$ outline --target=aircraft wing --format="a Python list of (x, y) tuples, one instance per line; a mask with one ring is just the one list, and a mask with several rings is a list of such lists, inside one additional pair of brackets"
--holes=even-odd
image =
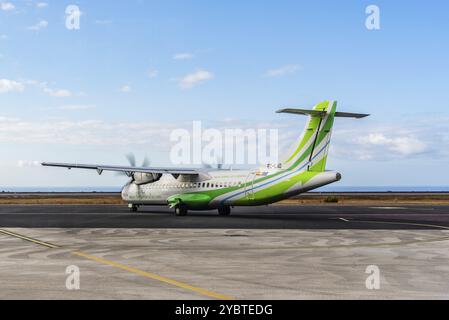
[(161, 174), (184, 175), (197, 175), (204, 174), (205, 171), (198, 169), (176, 168), (160, 168), (142, 167), (122, 166), (100, 165), (80, 164), (58, 163), (50, 163), (44, 162), (41, 166), (52, 167), (57, 167), (71, 169), (81, 169), (96, 170), (100, 175), (103, 171), (122, 172), (128, 175), (132, 175), (134, 173), (146, 173)]

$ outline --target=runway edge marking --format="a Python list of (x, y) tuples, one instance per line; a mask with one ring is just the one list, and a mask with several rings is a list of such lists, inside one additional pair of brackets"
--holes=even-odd
[[(102, 264), (114, 267), (126, 271), (154, 280), (155, 280), (197, 293), (204, 296), (221, 300), (234, 300), (234, 298), (226, 295), (221, 294), (198, 287), (172, 279), (131, 267), (85, 253), (80, 251), (72, 251), (71, 254), (80, 257)], [(63, 247), (29, 237), (13, 232), (2, 229), (0, 229), (0, 233), (9, 236), (33, 243), (47, 248), (56, 249), (63, 249)]]

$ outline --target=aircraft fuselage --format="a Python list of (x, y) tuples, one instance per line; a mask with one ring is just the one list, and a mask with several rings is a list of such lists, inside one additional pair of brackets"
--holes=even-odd
[(171, 175), (164, 175), (159, 181), (138, 186), (135, 182), (128, 183), (122, 190), (122, 199), (132, 205), (175, 205), (181, 203), (189, 209), (198, 210), (208, 210), (228, 206), (254, 206), (271, 204), (340, 180), (342, 176), (335, 172), (315, 172), (303, 171), (299, 172), (286, 170), (258, 171), (242, 171), (221, 170), (208, 172), (212, 179), (205, 181), (180, 181)]

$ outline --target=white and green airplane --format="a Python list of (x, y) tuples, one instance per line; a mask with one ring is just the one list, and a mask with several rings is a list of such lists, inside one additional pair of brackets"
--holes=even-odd
[(105, 171), (112, 171), (124, 173), (132, 179), (122, 189), (122, 199), (128, 203), (130, 210), (136, 212), (141, 205), (167, 205), (174, 209), (176, 215), (181, 216), (187, 215), (188, 210), (213, 210), (218, 209), (219, 215), (230, 215), (231, 207), (268, 205), (341, 180), (341, 173), (326, 170), (326, 165), (333, 126), (335, 117), (358, 118), (363, 118), (369, 115), (363, 114), (336, 112), (337, 102), (331, 101), (325, 101), (315, 106), (312, 110), (296, 109), (292, 108), (279, 110), (278, 113), (284, 113), (309, 116), (309, 120), (301, 137), (295, 145), (292, 152), (282, 163), (274, 165), (270, 164), (251, 170), (224, 170), (181, 168), (158, 168), (130, 166), (86, 165), (58, 163), (42, 163), (43, 166), (96, 170), (100, 175)]

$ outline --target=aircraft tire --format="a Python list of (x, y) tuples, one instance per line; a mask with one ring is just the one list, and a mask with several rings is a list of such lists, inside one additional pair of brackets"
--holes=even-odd
[(218, 212), (220, 216), (230, 216), (231, 214), (231, 208), (229, 207), (223, 207), (218, 209)]
[(187, 208), (185, 206), (181, 205), (180, 205), (175, 208), (175, 215), (178, 216), (187, 216), (188, 212)]

